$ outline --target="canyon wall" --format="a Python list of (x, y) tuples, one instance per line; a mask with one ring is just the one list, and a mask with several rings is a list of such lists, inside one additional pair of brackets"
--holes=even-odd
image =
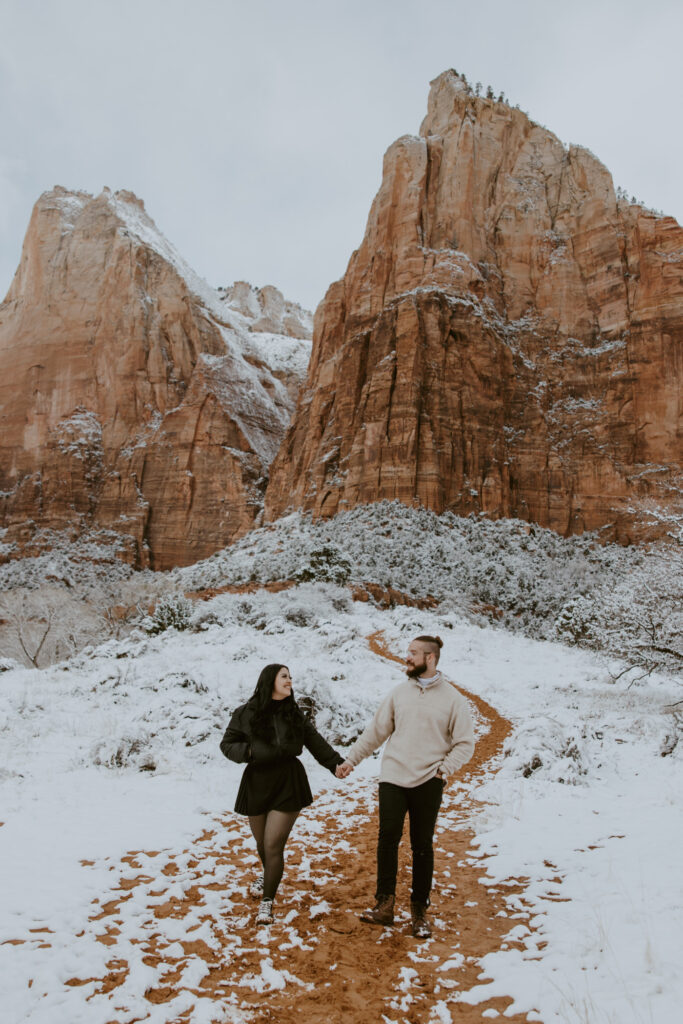
[(286, 303), (276, 289), (258, 291), (243, 282), (238, 289), (248, 308), (231, 303), (231, 289), (216, 291), (195, 275), (158, 230), (135, 195), (107, 190), (97, 197), (58, 188), (42, 196), (34, 208), (17, 273), (0, 311), (0, 543), (4, 557), (16, 557), (87, 533), (118, 548), (120, 556), (140, 567), (168, 568), (206, 557), (249, 529), (262, 507), (268, 467), (282, 440), (310, 354), (304, 312)]
[(603, 538), (627, 542), (665, 535), (683, 518), (681, 458), (683, 450), (683, 230), (675, 221), (617, 197), (608, 171), (590, 152), (578, 146), (566, 147), (551, 133), (505, 103), (475, 96), (462, 78), (450, 70), (432, 82), (428, 111), (418, 136), (401, 137), (385, 154), (382, 184), (372, 206), (363, 243), (351, 257), (344, 279), (332, 285), (316, 313), (311, 365), (291, 426), (271, 470), (265, 512), (271, 520), (296, 507), (327, 516), (361, 503), (393, 498), (441, 511), (520, 517), (567, 535), (597, 529)]

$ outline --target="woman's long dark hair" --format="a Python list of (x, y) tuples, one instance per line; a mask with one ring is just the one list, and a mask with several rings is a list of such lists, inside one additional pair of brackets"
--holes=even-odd
[[(270, 740), (274, 732), (271, 703), (274, 684), (278, 672), (287, 666), (280, 664), (269, 664), (261, 671), (253, 694), (249, 702), (253, 707), (252, 730), (254, 734)], [(292, 693), (282, 701), (282, 714), (285, 720), (290, 727), (296, 722), (303, 720), (303, 714), (295, 700)]]

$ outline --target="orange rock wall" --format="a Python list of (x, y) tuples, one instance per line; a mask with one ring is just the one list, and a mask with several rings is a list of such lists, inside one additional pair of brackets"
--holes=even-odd
[(453, 71), (432, 82), (428, 112), (418, 137), (402, 137), (386, 152), (381, 186), (372, 206), (363, 243), (351, 258), (344, 279), (331, 286), (316, 314), (311, 364), (292, 424), (271, 472), (266, 498), (266, 516), (272, 519), (297, 506), (328, 516), (359, 503), (389, 498), (421, 503), (433, 510), (520, 517), (568, 534), (599, 528), (604, 539), (635, 540), (664, 534), (683, 513), (681, 461), (683, 452), (683, 229), (673, 220), (616, 199), (610, 174), (591, 153), (577, 146), (568, 147), (508, 104), (477, 98)]
[(34, 209), (17, 274), (0, 312), (0, 526), (5, 544), (14, 544), (16, 553), (33, 549), (47, 530), (61, 530), (72, 536), (97, 530), (119, 542), (125, 557), (137, 565), (163, 569), (205, 557), (248, 529), (262, 506), (267, 468), (280, 443), (294, 405), (287, 384), (275, 378), (261, 360), (249, 357), (248, 344), (230, 322), (230, 311), (211, 307), (190, 285), (173, 252), (132, 194), (105, 192), (97, 198), (60, 189), (42, 196)]

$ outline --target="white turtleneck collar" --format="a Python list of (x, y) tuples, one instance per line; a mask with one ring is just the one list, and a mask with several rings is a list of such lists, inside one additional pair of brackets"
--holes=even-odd
[(420, 677), (416, 677), (415, 681), (420, 688), (424, 690), (438, 683), (441, 679), (441, 673), (437, 672), (435, 675), (429, 678)]

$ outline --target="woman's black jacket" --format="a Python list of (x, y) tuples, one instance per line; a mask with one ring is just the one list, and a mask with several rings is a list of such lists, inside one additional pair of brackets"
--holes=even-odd
[(255, 707), (251, 700), (235, 710), (221, 742), (220, 749), (227, 758), (238, 763), (263, 763), (288, 756), (299, 756), (305, 746), (319, 763), (334, 773), (336, 767), (344, 760), (318, 732), (308, 717), (302, 714), (290, 717), (278, 712), (272, 714), (273, 732), (269, 739), (254, 734), (252, 727)]

